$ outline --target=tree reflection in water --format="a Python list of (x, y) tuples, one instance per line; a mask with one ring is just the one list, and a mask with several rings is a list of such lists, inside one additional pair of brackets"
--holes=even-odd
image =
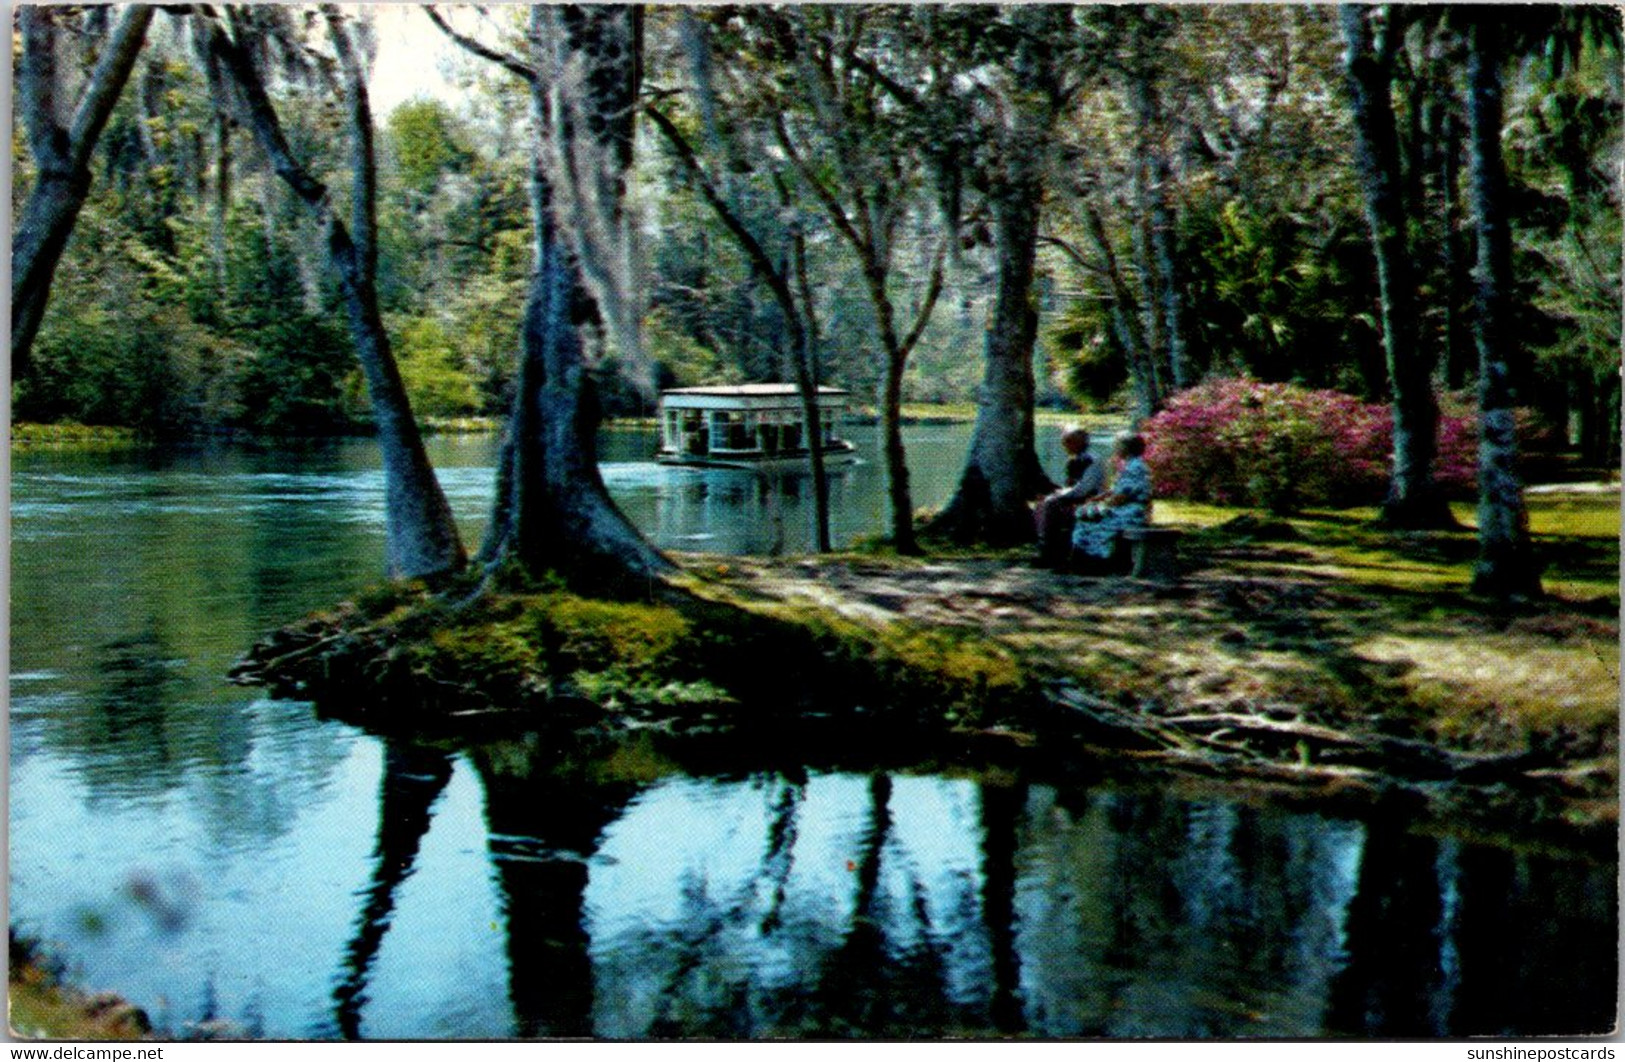
[(354, 935), (343, 963), (344, 975), (334, 991), (335, 1019), (340, 1034), (349, 1040), (359, 1037), (368, 976), (391, 921), (399, 888), (412, 872), (421, 844), (431, 825), (433, 808), (452, 776), (452, 761), (445, 752), (386, 739), (379, 805), (379, 826), (373, 854), (374, 869)]
[[(1421, 837), (1388, 822), (1362, 824), (1233, 803), (1185, 801), (1171, 796), (929, 776), (788, 772), (717, 778), (675, 775), (644, 783), (610, 780), (600, 767), (559, 765), (539, 737), (480, 746), (465, 753), (485, 787), (489, 853), (502, 897), (514, 1035), (627, 1038), (1020, 1035), (1049, 1037), (1428, 1036), (1600, 1031), (1613, 1020), (1613, 882), (1607, 868)], [(373, 883), (337, 999), (341, 1028), (355, 1035), (372, 957), (450, 761), (414, 761), (392, 746)]]

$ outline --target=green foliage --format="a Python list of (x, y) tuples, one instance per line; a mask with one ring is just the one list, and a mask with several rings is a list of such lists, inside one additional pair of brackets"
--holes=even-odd
[(431, 317), (420, 317), (397, 322), (395, 329), (395, 351), (403, 381), (408, 393), (414, 413), (421, 417), (460, 417), (476, 413), (481, 407), (481, 400), (472, 375), (466, 370), (450, 337), (439, 320)]
[[(1334, 12), (1218, 5), (1143, 12), (1077, 10), (1059, 18), (972, 7), (839, 12), (718, 9), (701, 17), (712, 37), (711, 100), (694, 87), (661, 100), (774, 260), (790, 263), (803, 236), (822, 379), (865, 393), (874, 387), (880, 343), (864, 280), (817, 197), (776, 146), (777, 119), (823, 185), (843, 194), (853, 175), (869, 201), (850, 221), (883, 228), (898, 316), (908, 320), (945, 216), (955, 220), (946, 288), (904, 376), (908, 400), (967, 401), (980, 385), (995, 253), (981, 200), (998, 182), (996, 137), (974, 135), (989, 114), (954, 78), (971, 69), (1024, 109), (1043, 88), (1014, 75), (1027, 40), (1048, 36), (1085, 81), (1055, 130), (1064, 164), (1049, 171), (1043, 225), (1088, 260), (1054, 270), (1035, 307), (1055, 374), (1079, 402), (1104, 407), (1121, 398), (1128, 369), (1108, 282), (1079, 201), (1098, 211), (1130, 295), (1146, 299), (1135, 183), (1147, 135), (1169, 148), (1168, 198), (1192, 379), (1237, 373), (1381, 399), (1385, 391), (1373, 264), (1355, 187)], [(238, 125), (231, 136), (230, 209), (216, 218), (216, 108), (194, 59), (168, 42), (152, 44), (101, 140), (91, 196), (61, 269), (32, 369), (12, 393), (18, 417), (139, 426), (147, 435), (227, 428), (297, 432), (346, 431), (367, 414), (321, 238)], [(531, 256), (524, 90), (477, 63), (467, 103), (416, 98), (379, 117), (379, 292), (415, 408), (426, 417), (507, 412)], [(1517, 205), (1517, 348), (1528, 353), (1523, 396), (1600, 460), (1618, 456), (1621, 214), (1616, 177), (1622, 115), (1618, 20), (1586, 12), (1522, 20), (1507, 88), (1506, 153)], [(786, 325), (765, 286), (664, 148), (639, 147), (636, 203), (645, 211), (650, 306), (645, 336), (656, 386), (785, 377)], [(1413, 16), (1400, 46), (1395, 102), (1406, 150), (1425, 349), (1451, 348), (1449, 387), (1469, 386), (1473, 353), (1461, 339), (1472, 248), (1461, 245), (1454, 283), (1439, 258), (1445, 231), (1464, 232), (1458, 184), (1455, 215), (1445, 215), (1436, 116), (1459, 116), (1456, 61), (1432, 17)], [(346, 209), (348, 166), (339, 112), (314, 84), (277, 84), (290, 142)], [(686, 75), (676, 14), (650, 14), (647, 62), (662, 91)], [(813, 51), (850, 39), (854, 57), (890, 78), (885, 86), (860, 64), (836, 63), (820, 88), (785, 45), (801, 33)], [(607, 362), (599, 367), (603, 405), (611, 412), (647, 412), (649, 398)], [(20, 126), (13, 128), (14, 213), (30, 188), (32, 164)], [(1137, 78), (1159, 98), (1153, 129), (1139, 128)]]
[(249, 333), (256, 352), (244, 370), (241, 386), (243, 408), (254, 411), (242, 426), (271, 433), (299, 435), (322, 435), (349, 430), (354, 422), (346, 384), (355, 371), (353, 350), (348, 332), (330, 318), (293, 313), (284, 321), (268, 321)]
[(648, 355), (657, 367), (657, 376), (662, 386), (690, 386), (714, 383), (739, 382), (739, 370), (722, 359), (718, 353), (681, 328), (672, 310), (657, 308), (651, 312), (645, 326), (645, 342)]
[[(191, 320), (181, 307), (147, 293), (167, 294), (171, 279), (155, 280), (139, 255), (129, 254), (131, 244), (113, 239), (118, 230), (104, 217), (87, 211), (80, 236), (86, 253), (60, 267), (51, 304), (35, 345), (31, 372), (13, 386), (13, 415), (20, 420), (125, 426), (151, 438), (178, 434), (209, 425), (235, 422), (242, 414), (240, 387), (247, 353), (241, 345), (214, 335)], [(110, 291), (122, 292), (123, 298), (107, 298)]]
[(401, 103), (389, 115), (386, 125), (396, 179), (409, 191), (425, 197), (432, 193), (443, 175), (466, 170), (474, 160), (474, 155), (460, 144), (461, 134), (449, 109), (440, 101), (420, 98)]
[(1189, 297), (1200, 348), (1212, 369), (1246, 372), (1266, 381), (1294, 381), (1315, 387), (1333, 387), (1376, 398), (1382, 393), (1380, 332), (1373, 315), (1376, 297), (1370, 254), (1358, 217), (1353, 211), (1312, 215), (1269, 210), (1232, 198), (1193, 202), (1182, 217), (1181, 244), (1193, 251), (1181, 259), (1189, 272)]
[(1051, 363), (1060, 366), (1065, 389), (1070, 396), (1087, 408), (1099, 408), (1112, 402), (1129, 380), (1126, 354), (1115, 332), (1111, 306), (1099, 301), (1075, 300), (1049, 319), (1041, 338)]

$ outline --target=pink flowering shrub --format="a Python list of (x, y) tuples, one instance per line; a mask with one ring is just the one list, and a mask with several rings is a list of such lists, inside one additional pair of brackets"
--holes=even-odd
[[(1257, 505), (1280, 513), (1314, 505), (1347, 506), (1380, 503), (1387, 490), (1393, 442), (1390, 407), (1366, 402), (1340, 392), (1230, 378), (1206, 383), (1177, 395), (1141, 428), (1158, 494), (1228, 504)], [(1451, 494), (1470, 491), (1475, 481), (1477, 436), (1475, 417), (1454, 412), (1441, 415), (1435, 475)]]

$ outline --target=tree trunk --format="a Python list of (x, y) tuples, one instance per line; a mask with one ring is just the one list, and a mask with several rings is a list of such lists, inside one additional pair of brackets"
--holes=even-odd
[(994, 165), (977, 180), (984, 182), (993, 223), (997, 267), (996, 298), (984, 349), (985, 372), (967, 462), (954, 496), (929, 528), (956, 541), (1002, 546), (1034, 542), (1034, 528), (1029, 502), (1055, 486), (1043, 472), (1034, 444), (1035, 385), (1032, 360), (1037, 329), (1034, 284), (1040, 217), (1057, 121), (1071, 98), (1062, 54), (1074, 31), (1067, 8), (1034, 4), (1009, 8), (1016, 41), (1007, 69), (1017, 90), (1005, 102), (1004, 126), (990, 130), (996, 145)]
[(128, 7), (104, 48), (77, 105), (70, 128), (59, 125), (56, 100), (57, 84), (54, 56), (58, 12), (49, 4), (24, 4), (16, 15), (22, 36), (22, 52), (18, 65), (17, 108), (28, 128), (30, 147), (39, 173), (16, 228), (12, 252), (11, 373), (14, 381), (27, 373), (32, 346), (48, 302), (54, 274), (90, 188), (90, 157), (142, 48), (155, 8), (141, 3)]
[[(371, 218), (373, 192), (370, 161), (359, 158), (370, 149), (370, 137), (357, 137), (354, 148), (358, 156), (354, 194), (359, 246), (333, 211), (329, 190), (303, 169), (292, 154), (262, 80), (245, 51), (216, 23), (210, 25), (210, 47), (242, 94), (254, 133), (274, 168), (324, 229), (329, 260), (339, 280), (358, 360), (366, 379), (384, 466), (386, 501), (386, 568), (392, 577), (425, 579), (461, 570), (465, 557), (453, 515), (431, 467), (379, 311), (371, 264), (375, 257)], [(352, 126), (370, 129), (371, 119), (364, 86), (353, 66), (348, 76)], [(335, 43), (346, 41), (340, 28), (335, 28)]]
[[(1136, 269), (1139, 279), (1141, 314), (1140, 318), (1147, 364), (1153, 376), (1162, 384), (1169, 381), (1164, 334), (1165, 317), (1161, 311), (1157, 277), (1158, 273), (1154, 260), (1153, 211), (1148, 159), (1144, 153), (1136, 165), (1133, 178), (1134, 207), (1133, 246)], [(1156, 389), (1163, 392), (1163, 385)]]
[(1099, 211), (1091, 204), (1085, 204), (1086, 217), (1091, 237), (1101, 255), (1113, 293), (1112, 311), (1115, 329), (1126, 355), (1135, 397), (1135, 419), (1139, 421), (1151, 417), (1161, 407), (1164, 397), (1160, 379), (1149, 350), (1137, 302), (1122, 273)]
[[(1178, 282), (1173, 212), (1168, 199), (1173, 174), (1168, 159), (1164, 114), (1153, 83), (1154, 66), (1147, 52), (1141, 52), (1135, 77), (1134, 98), (1140, 154), (1136, 185), (1142, 224), (1141, 261), (1151, 342), (1149, 353), (1155, 362), (1162, 362), (1166, 350), (1167, 377), (1171, 392), (1178, 392), (1190, 385), (1183, 331), (1183, 301)], [(1141, 29), (1140, 48), (1149, 49), (1153, 44)]]
[[(600, 189), (619, 200), (631, 159), (633, 109), (638, 88), (638, 14), (630, 8), (535, 10), (532, 17), (533, 46), (564, 48), (573, 81), (565, 89), (574, 94), (562, 110), (551, 95), (557, 88), (549, 77), (530, 76), (531, 100), (539, 141), (530, 176), (535, 260), (522, 331), (519, 372), (492, 520), (492, 533), (481, 553), (493, 563), (512, 558), (527, 574), (561, 573), (570, 585), (595, 592), (624, 593), (647, 587), (648, 580), (674, 568), (642, 535), (611, 500), (599, 471), (596, 445), (601, 413), (581, 331), (598, 316), (599, 307), (583, 283), (577, 251), (564, 240), (547, 159), (591, 160), (599, 168), (581, 179), (602, 181)], [(538, 53), (536, 70), (551, 68)]]
[(893, 546), (900, 554), (911, 555), (920, 552), (914, 531), (913, 512), (901, 418), (902, 382), (908, 359), (930, 316), (942, 288), (945, 246), (937, 252), (925, 297), (913, 328), (907, 337), (898, 336), (894, 310), (888, 290), (886, 270), (878, 261), (876, 249), (859, 250), (868, 261), (867, 273), (872, 303), (879, 323), (884, 355), (880, 402), (881, 423)]
[(1019, 164), (1027, 172), (992, 201), (998, 263), (997, 294), (984, 350), (985, 370), (967, 463), (953, 498), (930, 524), (930, 530), (958, 542), (1010, 546), (1032, 541), (1033, 527), (1029, 501), (1054, 487), (1042, 471), (1034, 444), (1034, 382), (1032, 359), (1037, 323), (1033, 292), (1042, 187), (1036, 169), (1038, 161), (1030, 157)]
[(1439, 150), (1442, 224), (1440, 256), (1444, 300), (1443, 313), (1443, 335), (1444, 376), (1447, 388), (1454, 390), (1464, 387), (1473, 369), (1474, 354), (1471, 344), (1469, 316), (1462, 310), (1468, 300), (1466, 289), (1459, 195), (1460, 158), (1462, 133), (1457, 116), (1447, 112), (1442, 119), (1442, 143)]
[(804, 437), (808, 445), (808, 465), (814, 494), (815, 548), (817, 552), (829, 552), (832, 548), (829, 514), (829, 488), (821, 441), (822, 437), (817, 379), (813, 374), (813, 355), (807, 331), (798, 321), (792, 329), (793, 365), (805, 422)]
[(1480, 427), (1478, 528), (1479, 556), (1471, 586), (1473, 591), (1501, 598), (1538, 597), (1542, 594), (1539, 572), (1530, 544), (1522, 484), (1516, 468), (1518, 455), (1508, 315), (1504, 309), (1513, 292), (1511, 241), (1506, 177), (1500, 142), (1502, 119), (1501, 49), (1496, 16), (1479, 14), (1470, 23), (1467, 35), (1466, 96), (1470, 165), (1470, 195), (1478, 246), (1475, 335), (1479, 356)]
[(1154, 82), (1158, 65), (1152, 55), (1158, 31), (1150, 20), (1143, 15), (1131, 19), (1132, 62), (1127, 72), (1130, 101), (1134, 116), (1135, 158), (1133, 177), (1134, 213), (1134, 252), (1140, 281), (1144, 351), (1150, 371), (1160, 382), (1152, 389), (1165, 395), (1184, 388), (1183, 345), (1174, 331), (1181, 317), (1168, 232), (1170, 224), (1165, 198), (1169, 169), (1164, 146), (1159, 143), (1163, 122)]
[(1183, 294), (1180, 287), (1175, 242), (1175, 225), (1173, 211), (1169, 204), (1168, 187), (1173, 177), (1165, 156), (1159, 154), (1152, 165), (1155, 182), (1152, 192), (1152, 242), (1157, 278), (1161, 296), (1160, 305), (1168, 354), (1169, 377), (1173, 391), (1178, 392), (1190, 386), (1190, 374), (1184, 334)]
[[(818, 355), (818, 328), (805, 250), (805, 238), (798, 225), (792, 224), (789, 250), (777, 271), (782, 280), (775, 292), (783, 291), (778, 301), (788, 332), (792, 374), (796, 381), (806, 427), (804, 436), (808, 443), (808, 471), (813, 487), (814, 544), (817, 552), (829, 552), (833, 547), (830, 525), (828, 481), (823, 451), (818, 443), (822, 438), (818, 389), (821, 378)], [(787, 182), (775, 173), (781, 206), (788, 213), (792, 211), (792, 199)], [(792, 274), (797, 282), (793, 288), (789, 282)]]
[(1392, 397), (1393, 447), (1390, 489), (1383, 507), (1383, 521), (1391, 526), (1418, 529), (1452, 527), (1456, 524), (1433, 478), (1438, 413), (1431, 382), (1431, 367), (1417, 337), (1416, 283), (1407, 245), (1400, 144), (1390, 97), (1391, 61), (1387, 53), (1390, 44), (1374, 45), (1365, 7), (1345, 4), (1340, 10), (1344, 38), (1346, 79), (1354, 117), (1356, 157), (1377, 268), (1383, 342)]

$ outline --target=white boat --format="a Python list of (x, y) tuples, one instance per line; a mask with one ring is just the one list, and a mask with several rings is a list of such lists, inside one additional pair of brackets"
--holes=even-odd
[[(710, 467), (791, 469), (806, 466), (808, 453), (804, 418), (799, 391), (795, 385), (774, 383), (680, 388), (662, 391), (660, 410), (661, 448), (656, 456), (659, 462)], [(853, 444), (836, 436), (836, 428), (846, 409), (849, 393), (839, 388), (818, 387), (819, 430), (811, 434), (816, 440), (827, 464), (849, 463), (857, 460)]]

